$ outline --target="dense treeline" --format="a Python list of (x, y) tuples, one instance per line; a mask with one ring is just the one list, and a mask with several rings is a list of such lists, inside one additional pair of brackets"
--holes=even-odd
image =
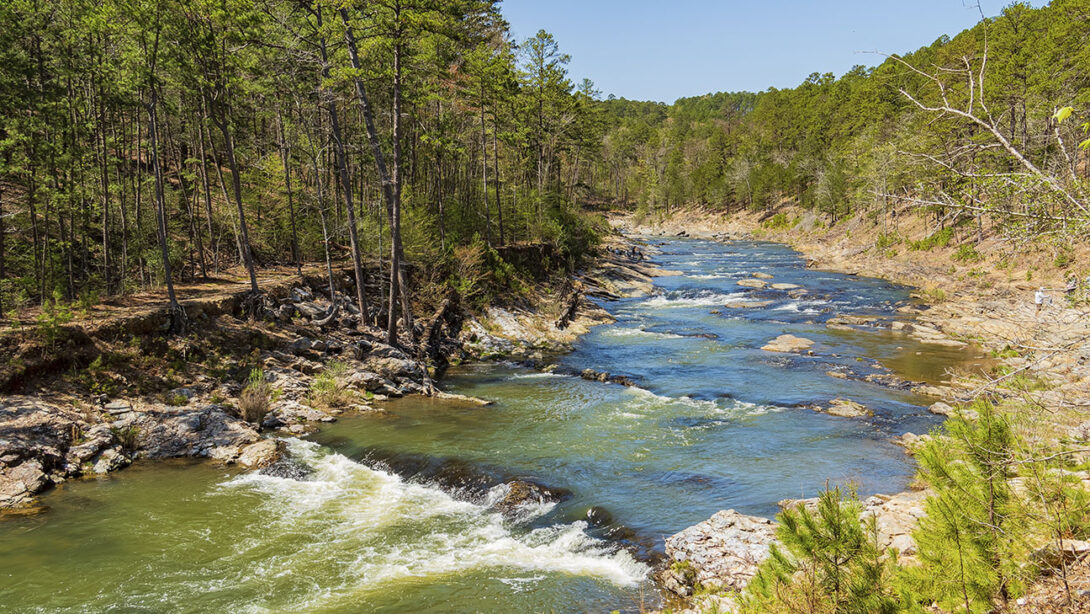
[(591, 236), (572, 204), (600, 141), (589, 81), (576, 89), (565, 72), (567, 58), (544, 30), (520, 45), (513, 42), (495, 0), (386, 0), (362, 2), (278, 0), (10, 0), (0, 8), (0, 313), (27, 305), (126, 292), (166, 284), (174, 304), (172, 281), (207, 277), (241, 263), (246, 266), (256, 296), (260, 266), (352, 258), (358, 280), (363, 262), (377, 260), (389, 273), (381, 296), (364, 296), (364, 284), (357, 284), (359, 307), (394, 336), (398, 320), (412, 324), (403, 265), (406, 259), (429, 267), (446, 261), (457, 246), (546, 241), (577, 257)]
[(912, 53), (888, 58), (875, 68), (856, 67), (841, 77), (815, 73), (797, 88), (750, 93), (722, 93), (679, 100), (671, 106), (618, 99), (602, 102), (609, 129), (604, 139), (602, 162), (595, 170), (595, 185), (614, 199), (637, 204), (645, 211), (667, 212), (680, 204), (702, 204), (728, 209), (735, 207), (770, 208), (788, 199), (824, 213), (831, 222), (877, 204), (912, 202), (966, 218), (988, 215), (1007, 229), (1034, 233), (1085, 229), (1090, 203), (1087, 186), (1090, 170), (1085, 146), (1079, 150), (1090, 111), (1090, 1), (1058, 0), (1038, 10), (1020, 2), (952, 38), (944, 37)]

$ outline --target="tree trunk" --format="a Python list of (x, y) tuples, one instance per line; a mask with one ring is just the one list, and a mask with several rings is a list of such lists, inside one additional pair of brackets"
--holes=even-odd
[(277, 115), (279, 130), (281, 156), (283, 164), (285, 183), (289, 212), (292, 237), (291, 250), (293, 262), (296, 266), (298, 275), (302, 276), (301, 261), (299, 250), (295, 215), (291, 185), (291, 175), (289, 165), (289, 150), (285, 138), (285, 134), (282, 115), (278, 106)]
[(493, 117), (493, 181), (498, 222), (499, 238), (499, 246), (505, 245), (503, 215), (502, 204), (500, 196), (500, 187), (498, 161), (498, 140), (497, 136), (498, 128), (494, 112)]
[[(352, 204), (352, 187), (335, 99), (330, 95), (327, 99), (327, 110), (330, 116), (330, 125), (333, 138), (334, 151), (346, 205), (349, 235), (355, 276), (357, 305), (360, 311), (360, 319), (361, 325), (369, 320), (364, 294), (365, 280), (361, 259), (361, 251), (358, 238), (355, 213)], [(323, 66), (323, 76), (327, 79), (331, 78), (325, 37), (319, 37), (319, 43)], [(318, 27), (322, 28), (322, 14), (320, 6), (317, 10)]]
[(232, 174), (232, 183), (239, 222), (240, 238), (244, 262), (249, 274), (252, 293), (256, 294), (260, 291), (257, 283), (256, 274), (248, 234), (242, 197), (240, 172), (235, 154), (232, 137), (228, 128), (226, 117), (213, 112), (212, 119), (219, 129), (224, 140), (227, 158)]
[(150, 100), (146, 105), (149, 121), (149, 129), (148, 133), (151, 149), (152, 162), (155, 179), (156, 204), (159, 246), (162, 260), (171, 316), (171, 331), (176, 334), (184, 332), (184, 316), (175, 294), (172, 278), (169, 250), (167, 240), (167, 230), (165, 201), (163, 180), (158, 151), (157, 122), (157, 94), (153, 87)]
[[(390, 297), (388, 321), (388, 343), (397, 343), (396, 301), (400, 293), (403, 305), (403, 313), (410, 336), (412, 335), (412, 318), (403, 281), (401, 266), (402, 247), (400, 233), (400, 187), (399, 183), (400, 147), (399, 143), (401, 126), (400, 118), (401, 96), (401, 44), (398, 40), (394, 46), (394, 82), (393, 102), (394, 162), (393, 175), (388, 171), (374, 121), (371, 105), (362, 81), (357, 75), (353, 79), (358, 99), (363, 113), (368, 137), (380, 178), (390, 220), (391, 242), (391, 254)], [(361, 69), (355, 36), (345, 8), (340, 8), (339, 12), (345, 27), (345, 35), (351, 63), (356, 72)]]
[(210, 183), (207, 170), (207, 158), (205, 146), (204, 125), (204, 103), (202, 99), (202, 120), (197, 127), (197, 138), (199, 142), (201, 178), (205, 202), (207, 228), (213, 261), (213, 271), (218, 274), (219, 270), (219, 243), (213, 229), (213, 213), (210, 192)]

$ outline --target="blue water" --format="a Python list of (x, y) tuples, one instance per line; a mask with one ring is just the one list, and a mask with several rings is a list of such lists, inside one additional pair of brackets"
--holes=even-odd
[[(825, 320), (844, 314), (896, 317), (896, 309), (909, 301), (909, 289), (880, 280), (808, 270), (799, 254), (782, 245), (759, 242), (718, 243), (696, 240), (663, 241), (652, 261), (683, 275), (656, 278), (653, 296), (602, 302), (618, 322), (593, 329), (576, 344), (574, 352), (560, 358), (554, 374), (508, 364), (479, 364), (455, 369), (442, 385), (449, 390), (495, 401), (490, 407), (449, 409), (433, 400), (411, 398), (395, 402), (384, 416), (344, 420), (324, 431), (317, 439), (354, 458), (365, 459), (377, 449), (383, 457), (406, 453), (433, 460), (458, 459), (506, 476), (528, 477), (573, 491), (574, 497), (558, 506), (546, 520), (578, 519), (590, 505), (608, 507), (616, 522), (658, 540), (727, 508), (771, 517), (783, 498), (814, 496), (827, 482), (855, 484), (861, 494), (903, 491), (915, 470), (911, 459), (888, 439), (905, 431), (926, 432), (938, 422), (925, 408), (932, 400), (857, 379), (836, 379), (826, 373), (837, 368), (857, 378), (884, 371), (883, 362), (914, 379), (941, 381), (944, 367), (965, 357), (965, 352), (916, 343), (907, 337), (878, 329), (845, 331), (826, 329)], [(797, 406), (825, 402), (838, 397), (857, 401), (876, 412), (872, 418), (838, 418)], [(769, 353), (759, 347), (784, 332), (815, 340), (814, 356)], [(735, 283), (757, 272), (772, 274), (771, 283), (793, 283), (806, 289), (806, 295), (792, 299), (786, 291), (745, 289)], [(587, 381), (574, 375), (587, 368), (631, 377), (639, 387)], [(738, 300), (773, 300), (762, 309), (727, 309), (723, 303)]]
[[(776, 244), (670, 240), (655, 261), (684, 275), (658, 278), (653, 296), (603, 303), (618, 322), (592, 330), (548, 373), (501, 362), (456, 368), (441, 384), (450, 390), (495, 401), (486, 407), (415, 397), (398, 400), (374, 415), (344, 417), (306, 441), (290, 441), (291, 454), (314, 472), (301, 481), (204, 465), (145, 463), (115, 475), (63, 484), (43, 499), (50, 513), (0, 521), (0, 612), (270, 612), (383, 613), (644, 611), (661, 603), (643, 558), (661, 550), (664, 537), (727, 508), (771, 516), (782, 498), (812, 496), (828, 481), (857, 483), (861, 494), (902, 490), (913, 473), (912, 461), (888, 439), (907, 430), (922, 432), (937, 422), (923, 407), (931, 400), (855, 379), (836, 379), (826, 374), (834, 369), (858, 378), (890, 368), (910, 379), (940, 381), (945, 367), (972, 357), (966, 352), (917, 344), (903, 336), (876, 329), (830, 330), (824, 322), (835, 315), (852, 314), (892, 318), (908, 299), (908, 289), (881, 281), (807, 270), (797, 253)], [(515, 518), (492, 507), (497, 483), (520, 477), (572, 491), (560, 504), (523, 507)], [(863, 403), (877, 412), (873, 418), (837, 418), (799, 407), (840, 396)], [(785, 331), (815, 340), (814, 356), (773, 354), (758, 348)], [(781, 291), (742, 289), (735, 282), (759, 271), (808, 290), (796, 299)], [(575, 375), (586, 368), (632, 377), (636, 388), (585, 380)], [(723, 303), (737, 299), (773, 301), (761, 309), (731, 310)], [(613, 519), (598, 527), (586, 522), (591, 505), (608, 509)]]

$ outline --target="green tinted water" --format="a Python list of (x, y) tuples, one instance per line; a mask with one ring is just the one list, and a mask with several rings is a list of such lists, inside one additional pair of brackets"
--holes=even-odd
[[(782, 497), (813, 496), (827, 480), (855, 482), (863, 493), (898, 491), (912, 478), (912, 461), (888, 439), (907, 430), (922, 432), (938, 422), (926, 409), (928, 399), (858, 380), (879, 370), (876, 360), (912, 380), (941, 381), (948, 367), (971, 364), (972, 354), (918, 343), (889, 332), (828, 330), (823, 321), (843, 312), (891, 317), (908, 296), (907, 289), (878, 281), (806, 270), (796, 253), (774, 244), (676, 241), (663, 246), (662, 263), (687, 275), (660, 279), (656, 295), (607, 304), (619, 321), (588, 334), (550, 375), (511, 365), (472, 365), (454, 370), (442, 384), (450, 390), (495, 400), (488, 408), (409, 397), (390, 404), (385, 414), (343, 418), (306, 442), (292, 441), (292, 452), (315, 473), (302, 482), (189, 463), (140, 464), (113, 476), (67, 484), (44, 497), (48, 514), (0, 520), (0, 612), (530, 612), (639, 611), (639, 601), (657, 602), (647, 567), (631, 554), (661, 549), (663, 537), (726, 508), (770, 516)], [(512, 518), (492, 507), (510, 478), (526, 478), (572, 491), (559, 505), (526, 505)], [(840, 419), (793, 406), (850, 397), (876, 410), (871, 419)], [(757, 269), (809, 290), (802, 298), (765, 290), (742, 290), (734, 283)], [(815, 356), (774, 355), (758, 348), (784, 331), (815, 340)], [(639, 388), (591, 382), (569, 375), (587, 367), (633, 377)], [(613, 520), (604, 527), (588, 527), (585, 511), (593, 505), (608, 509)], [(722, 304), (740, 298), (772, 301), (764, 310), (729, 310)], [(832, 379), (829, 370), (849, 372), (858, 379)]]

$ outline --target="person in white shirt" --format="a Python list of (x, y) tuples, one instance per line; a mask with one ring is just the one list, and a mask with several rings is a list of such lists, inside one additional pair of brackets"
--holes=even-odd
[(1045, 304), (1046, 303), (1047, 295), (1044, 287), (1039, 287), (1035, 294), (1034, 299), (1036, 307), (1036, 313), (1039, 315)]

